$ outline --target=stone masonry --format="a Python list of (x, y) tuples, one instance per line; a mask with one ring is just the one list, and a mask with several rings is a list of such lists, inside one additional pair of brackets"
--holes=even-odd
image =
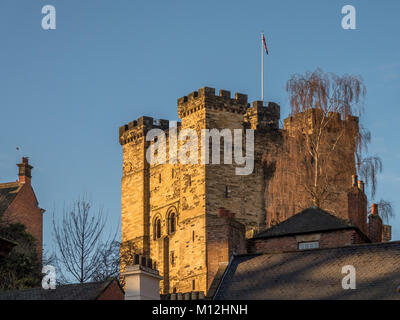
[[(220, 90), (217, 96), (213, 88), (204, 87), (178, 100), (178, 114), (181, 120), (177, 127), (177, 132), (189, 128), (194, 129), (200, 138), (202, 129), (254, 129), (254, 171), (249, 175), (235, 175), (236, 164), (200, 164), (200, 145), (199, 149), (199, 164), (169, 164), (169, 141), (174, 138), (168, 136), (169, 120), (155, 120), (149, 117), (142, 117), (119, 128), (119, 140), (123, 150), (123, 167), (121, 185), (121, 218), (122, 242), (132, 241), (138, 254), (149, 255), (157, 264), (162, 279), (160, 286), (162, 294), (196, 291), (207, 291), (217, 270), (219, 257), (224, 260), (235, 250), (226, 245), (227, 237), (235, 237), (235, 235), (217, 236), (219, 224), (223, 231), (226, 224), (239, 229), (225, 216), (217, 216), (219, 208), (235, 213), (235, 220), (245, 226), (246, 238), (273, 225), (278, 220), (283, 220), (298, 212), (296, 205), (300, 203), (305, 208), (311, 205), (310, 200), (299, 194), (295, 184), (286, 184), (288, 197), (282, 207), (282, 199), (277, 199), (275, 192), (285, 180), (278, 177), (283, 171), (275, 170), (272, 176), (262, 161), (267, 154), (279, 164), (281, 147), (285, 136), (295, 122), (294, 118), (286, 119), (284, 129), (279, 128), (280, 106), (271, 102), (264, 106), (262, 102), (256, 101), (250, 106), (247, 100), (247, 95), (237, 93), (232, 97), (230, 91)], [(153, 142), (146, 141), (146, 135), (149, 130), (155, 128), (166, 132), (167, 148), (167, 164), (149, 164), (146, 160), (146, 151)], [(344, 219), (349, 219), (349, 211), (347, 207), (348, 188), (351, 184), (351, 176), (355, 171), (343, 173), (349, 179), (344, 179), (342, 184), (334, 186), (343, 204), (338, 203), (329, 207), (330, 212)], [(347, 151), (346, 161), (351, 161), (354, 168), (354, 149), (350, 147)], [(348, 121), (358, 126), (358, 118), (343, 120), (338, 116), (337, 121)], [(279, 208), (280, 219), (276, 218), (276, 208)], [(178, 147), (184, 143), (180, 140)], [(243, 249), (239, 246), (236, 251)]]

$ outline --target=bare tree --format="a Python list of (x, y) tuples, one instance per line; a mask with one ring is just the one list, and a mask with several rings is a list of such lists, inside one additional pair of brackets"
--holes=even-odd
[(100, 251), (100, 258), (98, 266), (94, 272), (92, 277), (94, 281), (102, 281), (114, 278), (119, 278), (120, 268), (120, 243), (117, 241), (113, 241), (109, 244), (103, 245)]
[(102, 209), (98, 210), (95, 214), (91, 212), (92, 204), (83, 196), (73, 203), (72, 207), (69, 209), (64, 208), (62, 219), (59, 223), (56, 223), (53, 213), (53, 222), (54, 234), (58, 250), (56, 254), (61, 269), (66, 271), (69, 277), (64, 277), (63, 282), (69, 281), (66, 279), (71, 277), (81, 283), (93, 280), (101, 280), (99, 274), (105, 274), (102, 270), (104, 256), (105, 252), (115, 249), (114, 241), (115, 243), (116, 233), (111, 236), (111, 232), (106, 239), (105, 228), (107, 220)]
[[(341, 192), (340, 186), (346, 187), (352, 174), (358, 174), (370, 191), (371, 199), (375, 196), (377, 185), (377, 174), (382, 171), (382, 160), (377, 156), (368, 156), (368, 148), (371, 138), (370, 132), (359, 124), (358, 118), (364, 113), (364, 100), (366, 93), (366, 88), (361, 77), (350, 75), (338, 76), (332, 73), (324, 73), (320, 68), (313, 72), (308, 72), (304, 75), (293, 75), (287, 83), (286, 88), (290, 98), (290, 116), (285, 122), (285, 132), (283, 136), (283, 148), (280, 152), (283, 156), (278, 159), (272, 153), (264, 158), (264, 165), (271, 167), (272, 163), (276, 176), (283, 180), (273, 184), (274, 192), (281, 195), (285, 200), (275, 211), (287, 211), (303, 209), (311, 204), (320, 207), (335, 203)], [(292, 192), (291, 188), (301, 188), (300, 192)], [(303, 193), (302, 199), (293, 199)]]
[[(128, 266), (134, 264), (134, 258), (135, 254), (142, 254), (143, 251), (138, 248), (136, 243), (131, 240), (127, 240), (129, 241), (125, 241), (120, 244), (120, 261), (119, 259), (120, 266), (120, 270), (121, 272), (125, 271), (127, 265)], [(120, 276), (120, 283), (124, 288), (126, 284), (124, 276)]]
[(357, 143), (361, 138), (358, 134), (359, 130), (358, 123), (341, 121), (343, 119), (349, 119), (353, 116), (358, 116), (362, 114), (364, 107), (364, 100), (366, 89), (361, 78), (348, 75), (340, 77), (332, 73), (326, 74), (319, 69), (312, 73), (308, 72), (304, 75), (295, 75), (288, 81), (287, 88), (290, 98), (291, 116), (295, 117), (295, 122), (289, 128), (288, 144), (291, 156), (296, 157), (294, 161), (300, 168), (296, 168), (296, 174), (300, 175), (301, 184), (311, 197), (313, 204), (320, 207), (328, 197), (332, 195), (332, 184), (342, 179), (338, 165), (339, 159), (346, 163), (354, 163), (354, 158), (350, 160), (346, 154), (352, 154), (352, 150), (359, 150)]
[[(382, 199), (378, 202), (379, 214), (380, 216), (385, 223), (388, 223), (390, 219), (394, 217), (394, 209), (392, 203), (383, 199)], [(370, 206), (369, 208), (369, 212), (371, 210)]]

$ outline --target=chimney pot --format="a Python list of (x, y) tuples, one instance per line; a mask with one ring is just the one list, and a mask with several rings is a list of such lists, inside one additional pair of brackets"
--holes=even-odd
[(149, 258), (147, 260), (147, 267), (151, 268), (152, 270), (152, 260), (153, 259)]
[(358, 187), (357, 186), (358, 176), (356, 175), (352, 175), (352, 186)]
[(224, 207), (220, 207), (219, 209), (218, 207), (218, 216), (221, 217), (225, 216), (226, 214), (226, 209)]
[(18, 175), (19, 177), (19, 183), (24, 184), (30, 184), (31, 182), (31, 170), (34, 168), (30, 165), (29, 164), (29, 158), (27, 157), (22, 157), (21, 163), (17, 164), (19, 171)]
[(232, 212), (222, 207), (221, 207), (219, 208), (218, 209), (218, 217), (227, 217), (233, 219), (235, 217), (235, 213)]
[(364, 191), (364, 182), (360, 180), (358, 182), (358, 187), (363, 193)]
[(373, 203), (371, 209), (371, 214), (374, 215), (379, 216), (378, 205), (379, 204)]

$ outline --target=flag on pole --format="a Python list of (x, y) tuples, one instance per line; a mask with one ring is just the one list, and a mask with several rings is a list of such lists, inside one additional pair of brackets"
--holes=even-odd
[(262, 33), (262, 38), (265, 50), (267, 54), (268, 56), (269, 54), (267, 47), (265, 38), (263, 34)]

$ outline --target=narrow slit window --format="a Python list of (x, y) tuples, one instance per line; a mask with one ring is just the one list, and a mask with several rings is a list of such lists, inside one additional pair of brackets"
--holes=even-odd
[(158, 240), (157, 239), (161, 238), (161, 221), (162, 220), (158, 219), (155, 221), (154, 228), (154, 240)]
[(231, 196), (231, 189), (227, 184), (225, 187), (224, 193), (224, 197), (226, 198), (230, 198)]

